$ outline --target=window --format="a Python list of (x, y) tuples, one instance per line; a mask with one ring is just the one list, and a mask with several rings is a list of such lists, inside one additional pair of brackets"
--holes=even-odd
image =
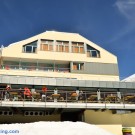
[(56, 51), (61, 52), (69, 52), (69, 42), (65, 41), (57, 41), (56, 44)]
[(37, 41), (33, 42), (32, 42), (28, 44), (23, 46), (23, 52), (26, 53), (35, 53), (37, 49)]
[(98, 58), (100, 57), (100, 51), (99, 51), (92, 47), (88, 45), (87, 46), (87, 57), (91, 57)]
[(21, 61), (20, 63), (20, 67), (21, 69), (30, 70), (36, 70), (37, 63), (35, 62), (29, 62)]
[(84, 68), (84, 63), (73, 63), (73, 70), (83, 70)]
[(53, 41), (51, 40), (41, 40), (40, 50), (43, 51), (53, 51)]
[(84, 43), (72, 42), (72, 52), (75, 53), (84, 53)]
[(7, 68), (7, 67), (11, 69), (19, 69), (19, 60), (17, 61), (3, 61), (3, 68)]
[(87, 56), (90, 57), (99, 57), (99, 55), (98, 51), (94, 50), (91, 50), (87, 51)]

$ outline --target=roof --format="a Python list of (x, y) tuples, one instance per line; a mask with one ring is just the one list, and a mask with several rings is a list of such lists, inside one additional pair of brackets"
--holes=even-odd
[(56, 40), (67, 41), (82, 42), (83, 42), (90, 45), (91, 46), (99, 50), (103, 50), (107, 52), (108, 52), (108, 51), (102, 48), (96, 44), (89, 40), (77, 33), (60, 32), (57, 31), (48, 31), (44, 32), (40, 34), (36, 35), (24, 40), (13, 43), (8, 46), (19, 45), (24, 45), (26, 44), (34, 41), (40, 39)]
[(135, 82), (135, 74), (132, 75), (122, 80), (122, 82)]

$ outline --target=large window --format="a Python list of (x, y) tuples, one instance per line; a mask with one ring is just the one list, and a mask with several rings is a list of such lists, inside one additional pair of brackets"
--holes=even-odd
[(41, 40), (40, 50), (43, 51), (53, 51), (53, 41), (51, 40)]
[(73, 63), (73, 70), (83, 70), (84, 68), (84, 63)]
[(19, 69), (19, 60), (17, 61), (5, 61), (4, 59), (3, 63), (2, 68), (9, 69)]
[(69, 52), (69, 42), (65, 41), (57, 41), (56, 44), (56, 51), (61, 52)]
[(100, 51), (99, 51), (96, 49), (88, 45), (87, 46), (87, 57), (91, 57), (98, 58), (100, 57)]
[(75, 53), (84, 53), (84, 43), (76, 42), (72, 42), (72, 52)]
[(54, 69), (54, 64), (52, 63), (38, 63), (38, 69), (40, 70), (49, 71), (53, 71)]
[(26, 53), (35, 53), (37, 50), (37, 41), (33, 42), (32, 42), (23, 46), (23, 52)]
[(30, 70), (36, 70), (37, 63), (35, 62), (30, 62), (20, 61), (20, 67), (21, 69)]

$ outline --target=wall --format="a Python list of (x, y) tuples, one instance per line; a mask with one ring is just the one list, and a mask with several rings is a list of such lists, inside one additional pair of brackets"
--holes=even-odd
[(71, 73), (77, 73), (84, 74), (88, 74), (103, 75), (114, 75), (119, 76), (118, 69), (118, 65), (117, 64), (107, 63), (100, 63), (90, 62), (88, 63), (87, 61), (84, 65), (84, 70), (71, 70)]
[(81, 74), (69, 73), (55, 72), (47, 71), (49, 72), (45, 71), (40, 71), (32, 70), (34, 71), (20, 70), (8, 70), (0, 69), (0, 74), (3, 75), (10, 75), (25, 76), (32, 76), (39, 77), (37, 76), (42, 77), (40, 76), (47, 77), (62, 78), (74, 78), (80, 80), (91, 80), (106, 81), (119, 81), (119, 76), (103, 75), (99, 75), (85, 74)]
[(135, 134), (135, 112), (127, 114), (112, 114), (112, 111), (108, 110), (107, 110), (103, 112), (99, 110), (100, 111), (86, 110), (85, 113), (85, 122), (92, 124), (98, 125), (99, 126), (117, 135), (122, 135), (122, 127), (132, 127), (133, 134), (134, 132)]
[(60, 121), (60, 115), (56, 114), (57, 115), (52, 115), (38, 116), (26, 116), (20, 115), (6, 116), (2, 116), (1, 114), (0, 119), (0, 123), (26, 123), (40, 121)]
[[(2, 54), (3, 57), (7, 57), (22, 58), (42, 59), (55, 60), (73, 61), (80, 61), (93, 62), (110, 63), (117, 63), (117, 57), (107, 51), (90, 41), (78, 34), (71, 33), (55, 32), (49, 31), (51, 32), (46, 32), (32, 37), (22, 41), (14, 43), (3, 49)], [(31, 54), (26, 53), (22, 53), (22, 46), (29, 43), (37, 40), (40, 41), (40, 39), (60, 40), (65, 41), (83, 42), (90, 45), (91, 46), (100, 51), (101, 57), (102, 58), (95, 58), (87, 57), (87, 54), (68, 53), (57, 52), (39, 51), (41, 49), (38, 47), (37, 53)], [(17, 53), (12, 53), (15, 52)]]

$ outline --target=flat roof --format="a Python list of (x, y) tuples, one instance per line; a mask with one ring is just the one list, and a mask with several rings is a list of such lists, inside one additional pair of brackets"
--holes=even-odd
[(76, 87), (83, 87), (90, 88), (88, 87), (97, 88), (112, 88), (129, 89), (134, 89), (135, 91), (135, 82), (128, 82), (112, 81), (103, 81), (81, 80), (74, 79), (58, 78), (53, 78), (39, 77), (23, 76), (17, 76), (5, 75), (1, 75), (0, 78), (0, 83), (3, 84), (15, 84), (22, 85), (20, 84), (27, 85), (42, 85), (55, 86)]

